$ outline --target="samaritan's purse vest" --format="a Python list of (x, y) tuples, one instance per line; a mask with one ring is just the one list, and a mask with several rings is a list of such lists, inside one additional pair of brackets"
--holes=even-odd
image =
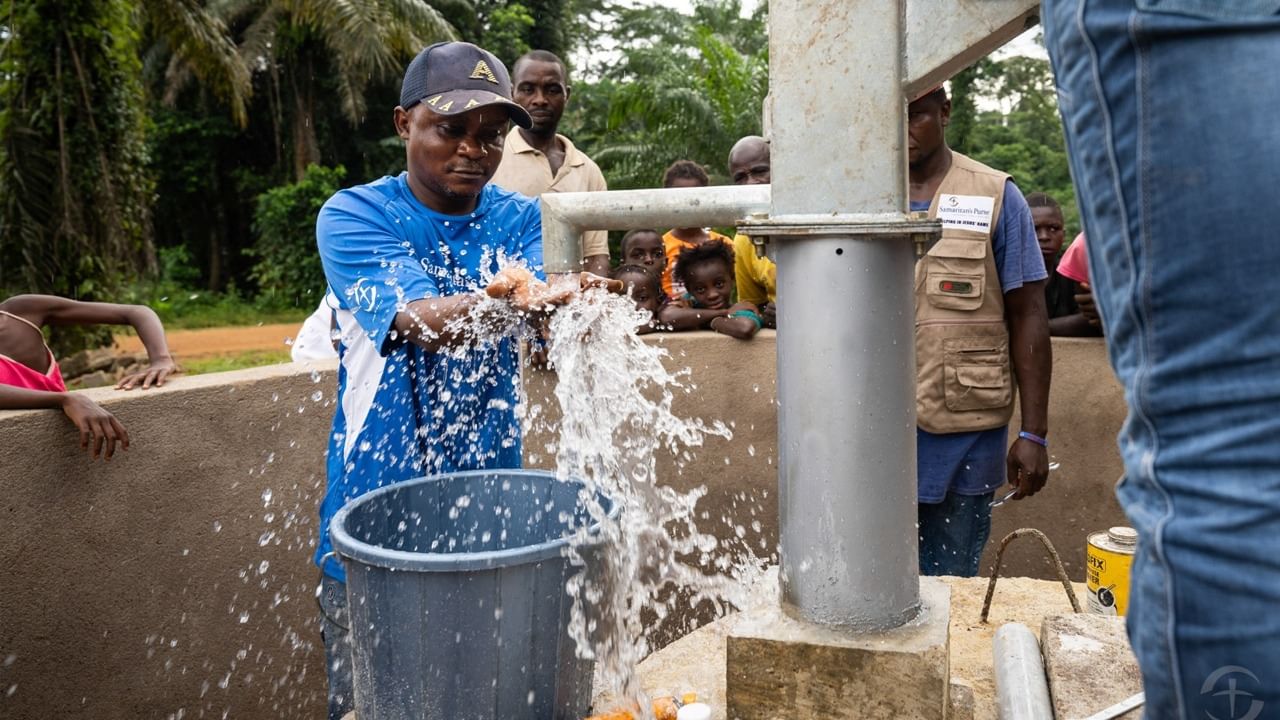
[(998, 226), (1007, 176), (953, 151), (952, 165), (930, 205), (929, 218), (943, 220), (942, 236), (915, 267), (915, 339), (917, 370), (917, 420), (919, 427), (932, 433), (951, 433), (989, 429), (1006, 425), (1013, 415), (1014, 387), (1002, 290), (992, 247), (992, 238)]

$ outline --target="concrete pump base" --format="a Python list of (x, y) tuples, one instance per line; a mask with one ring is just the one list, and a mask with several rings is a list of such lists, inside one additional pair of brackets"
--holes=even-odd
[(921, 609), (915, 620), (901, 627), (884, 631), (858, 632), (799, 621), (776, 606), (757, 607), (744, 612), (727, 638), (726, 667), (726, 691), (727, 717), (737, 720), (785, 720), (801, 717), (829, 720), (943, 720), (948, 717), (950, 686), (949, 653), (950, 588), (937, 578), (921, 577)]

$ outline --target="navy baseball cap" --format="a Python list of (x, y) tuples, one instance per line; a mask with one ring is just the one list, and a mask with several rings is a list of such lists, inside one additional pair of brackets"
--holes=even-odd
[(407, 110), (422, 102), (435, 112), (444, 115), (453, 115), (489, 105), (500, 105), (507, 110), (512, 121), (522, 127), (529, 128), (533, 121), (525, 109), (511, 100), (511, 81), (506, 66), (491, 53), (473, 44), (464, 42), (440, 42), (427, 47), (413, 59), (406, 70), (402, 83), (400, 106)]

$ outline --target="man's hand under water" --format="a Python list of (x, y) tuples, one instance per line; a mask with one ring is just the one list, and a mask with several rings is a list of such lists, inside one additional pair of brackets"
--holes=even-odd
[(576, 283), (563, 281), (543, 282), (524, 267), (508, 267), (497, 274), (486, 288), (486, 293), (493, 298), (505, 298), (514, 309), (525, 313), (544, 312), (565, 304), (582, 291), (591, 288), (603, 288), (612, 293), (621, 294), (624, 290), (623, 282), (584, 272), (580, 272)]

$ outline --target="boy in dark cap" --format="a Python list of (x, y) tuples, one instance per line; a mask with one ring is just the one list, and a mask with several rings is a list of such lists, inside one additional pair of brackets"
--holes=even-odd
[(328, 451), (326, 492), (321, 505), (316, 561), (324, 574), (319, 597), (325, 616), (323, 631), (330, 689), (329, 718), (336, 720), (352, 710), (351, 669), (343, 566), (331, 553), (328, 522), (346, 501), (382, 485), (432, 473), (521, 466), (521, 434), (515, 414), (518, 380), (517, 351), (512, 337), (495, 337), (474, 318), (472, 310), (488, 296), (504, 298), (517, 310), (533, 314), (568, 300), (574, 288), (553, 291), (543, 282), (540, 211), (533, 200), (488, 184), (503, 155), (503, 142), (511, 122), (528, 128), (531, 116), (511, 99), (508, 71), (494, 55), (470, 43), (450, 42), (428, 46), (408, 66), (393, 124), (406, 145), (407, 172), (337, 192), (324, 206), (317, 220), (317, 238), (328, 285), (337, 302), (335, 314), (340, 360), (338, 400)]

